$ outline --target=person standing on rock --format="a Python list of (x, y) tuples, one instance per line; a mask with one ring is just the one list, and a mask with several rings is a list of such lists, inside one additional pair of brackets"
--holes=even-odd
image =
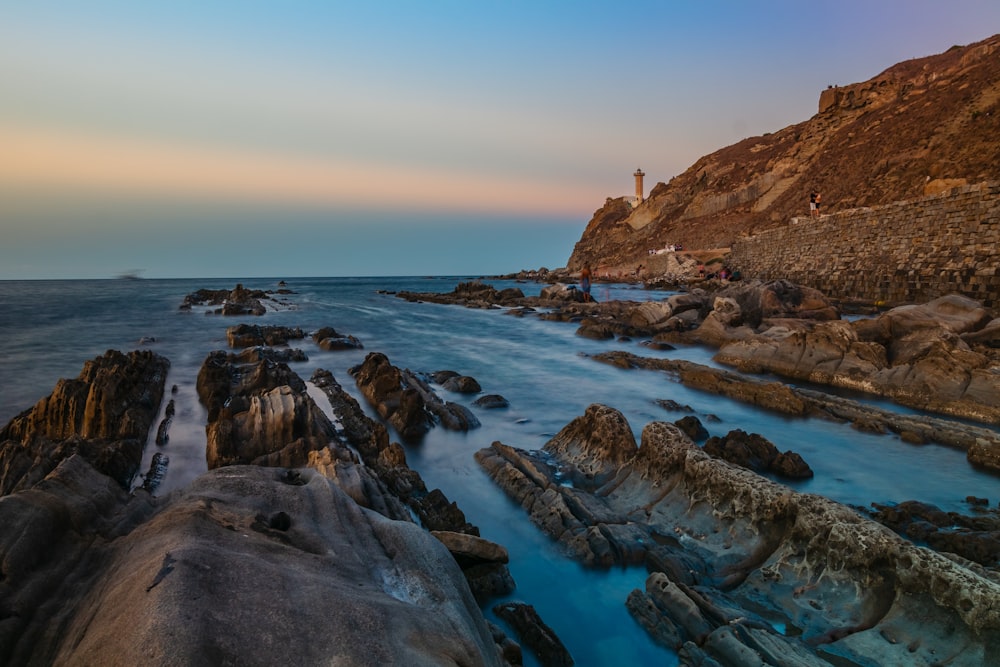
[(818, 213), (818, 208), (819, 194), (814, 190), (810, 192), (809, 207), (811, 217), (817, 217)]
[(590, 302), (592, 299), (590, 291), (591, 291), (591, 282), (592, 272), (589, 263), (584, 265), (580, 275), (580, 284), (584, 302)]
[(821, 200), (821, 193), (817, 192), (815, 194), (815, 209), (814, 213), (815, 217), (820, 217), (821, 213), (820, 214)]

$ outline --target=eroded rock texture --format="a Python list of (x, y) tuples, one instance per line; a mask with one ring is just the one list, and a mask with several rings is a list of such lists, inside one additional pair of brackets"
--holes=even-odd
[(537, 453), (497, 443), (477, 453), (477, 460), (508, 494), (523, 505), (533, 520), (584, 562), (595, 565), (645, 562), (651, 573), (644, 591), (634, 591), (627, 602), (631, 612), (660, 641), (681, 651), (691, 664), (822, 664), (821, 657), (846, 665), (891, 664), (985, 664), (1000, 648), (1000, 584), (992, 574), (911, 543), (847, 507), (818, 496), (798, 493), (706, 454), (672, 424), (657, 421), (646, 425), (638, 449), (620, 414), (604, 406), (592, 406)]
[(110, 350), (102, 356), (87, 362), (77, 379), (61, 379), (51, 394), (10, 421), (0, 432), (0, 495), (32, 487), (50, 472), (64, 459), (77, 453), (126, 489), (139, 469), (148, 431), (155, 420), (164, 392), (169, 361), (147, 350), (126, 353)]
[[(979, 302), (959, 295), (949, 295), (921, 305), (901, 306), (870, 320), (819, 323), (813, 327), (792, 329), (778, 324), (755, 331), (707, 326), (708, 340), (720, 347), (716, 360), (749, 372), (771, 372), (790, 378), (858, 390), (889, 397), (900, 403), (926, 410), (1000, 424), (1000, 359), (986, 341), (992, 338), (976, 335), (990, 323), (991, 317)], [(713, 318), (706, 318), (704, 328)]]
[(238, 464), (280, 465), (293, 467), (305, 465), (308, 460), (308, 452), (325, 448), (335, 436), (335, 428), (307, 394), (305, 384), (285, 363), (264, 359), (250, 363), (241, 363), (239, 359), (219, 350), (208, 355), (199, 372), (197, 387), (200, 400), (208, 410), (206, 455), (209, 468)]

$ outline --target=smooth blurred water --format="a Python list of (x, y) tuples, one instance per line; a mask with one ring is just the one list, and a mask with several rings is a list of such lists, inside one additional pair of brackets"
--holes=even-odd
[[(476, 464), (472, 454), (496, 440), (524, 449), (536, 449), (594, 402), (621, 409), (638, 437), (649, 420), (678, 420), (683, 414), (665, 411), (655, 401), (666, 398), (691, 407), (714, 436), (738, 428), (764, 435), (781, 450), (797, 450), (816, 472), (815, 479), (793, 484), (794, 488), (857, 505), (917, 499), (951, 510), (966, 511), (965, 496), (972, 495), (998, 500), (1000, 479), (972, 469), (963, 452), (933, 445), (909, 446), (895, 437), (862, 433), (842, 424), (772, 415), (723, 398), (688, 389), (659, 372), (617, 369), (582, 356), (614, 349), (712, 364), (711, 351), (695, 347), (657, 352), (633, 342), (594, 341), (575, 336), (576, 325), (510, 316), (503, 310), (480, 310), (426, 303), (411, 303), (381, 291), (451, 292), (461, 278), (392, 278), (289, 279), (293, 309), (270, 312), (259, 318), (231, 318), (178, 310), (185, 295), (201, 288), (230, 289), (238, 282), (249, 288), (277, 289), (277, 279), (38, 281), (0, 281), (0, 424), (49, 394), (59, 377), (76, 377), (84, 362), (110, 349), (135, 350), (145, 336), (156, 340), (146, 345), (171, 360), (168, 387), (176, 384), (176, 413), (164, 451), (170, 458), (169, 472), (160, 493), (183, 487), (205, 469), (205, 412), (197, 400), (195, 385), (198, 369), (209, 351), (226, 348), (225, 328), (243, 322), (301, 327), (310, 332), (327, 325), (362, 339), (364, 351), (324, 352), (307, 339), (293, 344), (307, 352), (309, 361), (291, 365), (307, 381), (316, 367), (328, 369), (365, 406), (347, 371), (371, 351), (384, 352), (393, 364), (419, 371), (453, 370), (477, 378), (485, 393), (500, 393), (512, 403), (507, 410), (482, 410), (471, 405), (475, 397), (447, 394), (446, 399), (470, 405), (483, 426), (466, 434), (435, 429), (419, 444), (406, 446), (409, 465), (421, 473), (430, 488), (440, 487), (490, 539), (505, 545), (511, 553), (510, 568), (519, 588), (512, 597), (532, 603), (570, 649), (578, 665), (637, 664), (676, 665), (674, 654), (653, 644), (624, 608), (627, 593), (644, 585), (645, 573), (641, 568), (596, 571), (580, 567), (528, 521), (523, 510), (497, 489)], [(667, 295), (623, 285), (596, 285), (593, 292), (598, 299), (656, 300)], [(497, 287), (519, 286), (526, 294), (537, 294), (542, 285), (491, 281)], [(147, 446), (147, 461), (157, 447)]]

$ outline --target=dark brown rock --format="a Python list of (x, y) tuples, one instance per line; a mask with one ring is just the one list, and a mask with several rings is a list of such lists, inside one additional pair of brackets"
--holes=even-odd
[(800, 479), (813, 477), (813, 472), (797, 453), (791, 452), (780, 453), (774, 445), (761, 435), (754, 433), (749, 434), (744, 431), (738, 429), (730, 431), (725, 437), (711, 437), (704, 443), (704, 450), (712, 455), (757, 472), (770, 471), (785, 477)]
[(561, 641), (551, 628), (547, 626), (532, 606), (521, 602), (509, 602), (493, 607), (497, 616), (509, 624), (515, 629), (523, 644), (530, 648), (537, 657), (541, 665), (548, 667), (569, 667), (575, 664), (573, 659)]

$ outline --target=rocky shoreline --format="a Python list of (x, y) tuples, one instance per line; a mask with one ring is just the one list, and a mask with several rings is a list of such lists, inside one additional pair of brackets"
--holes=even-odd
[[(521, 646), (484, 618), (479, 606), (515, 590), (505, 547), (485, 539), (440, 489), (428, 489), (382, 421), (408, 440), (437, 427), (467, 431), (480, 425), (471, 410), (438, 396), (437, 390), (480, 393), (478, 381), (455, 371), (422, 372), (395, 367), (383, 353), (371, 352), (349, 374), (380, 420), (372, 419), (329, 371), (318, 369), (308, 381), (326, 396), (336, 420), (329, 419), (288, 364), (306, 355), (288, 345), (305, 340), (322, 350), (362, 349), (362, 340), (327, 327), (316, 331), (240, 324), (226, 330), (227, 349), (208, 354), (198, 375), (197, 393), (207, 412), (208, 471), (183, 490), (156, 497), (154, 481), (170, 468), (167, 456), (155, 457), (142, 485), (134, 486), (144, 445), (166, 394), (167, 360), (149, 351), (104, 354), (0, 430), (0, 660), (5, 664), (92, 664), (113, 653), (119, 661), (182, 665), (203, 660), (249, 664), (301, 663), (521, 665)], [(692, 665), (981, 664), (1000, 648), (1000, 517), (986, 506), (967, 518), (917, 504), (857, 509), (790, 489), (709, 453), (769, 460), (782, 475), (812, 474), (794, 452), (772, 452), (755, 436), (737, 431), (702, 448), (696, 418), (648, 423), (636, 444), (631, 426), (613, 406), (593, 405), (535, 452), (496, 442), (475, 454), (484, 471), (544, 530), (587, 566), (646, 565), (647, 585), (622, 602), (652, 637)], [(582, 337), (643, 339), (650, 347), (692, 342), (717, 347), (720, 359), (739, 369), (865, 390), (935, 411), (996, 423), (998, 321), (971, 300), (954, 297), (847, 322), (825, 296), (784, 282), (729, 285), (710, 282), (664, 301), (585, 303), (571, 286), (556, 281), (534, 297), (476, 282), (459, 284), (451, 294), (398, 293), (399, 298), (485, 308), (573, 323)], [(660, 371), (692, 387), (742, 400), (766, 409), (841, 421), (916, 443), (937, 442), (966, 451), (970, 464), (1000, 472), (1000, 437), (993, 430), (929, 416), (900, 415), (820, 392), (687, 362), (610, 351), (592, 358), (624, 368)], [(495, 609), (543, 665), (569, 665), (574, 660), (529, 604), (508, 602)], [(157, 445), (169, 439), (170, 408), (156, 432)], [(239, 285), (236, 294), (244, 315), (254, 314)], [(491, 394), (481, 409), (504, 406), (504, 397)], [(205, 304), (206, 294), (197, 293), (184, 303)]]

